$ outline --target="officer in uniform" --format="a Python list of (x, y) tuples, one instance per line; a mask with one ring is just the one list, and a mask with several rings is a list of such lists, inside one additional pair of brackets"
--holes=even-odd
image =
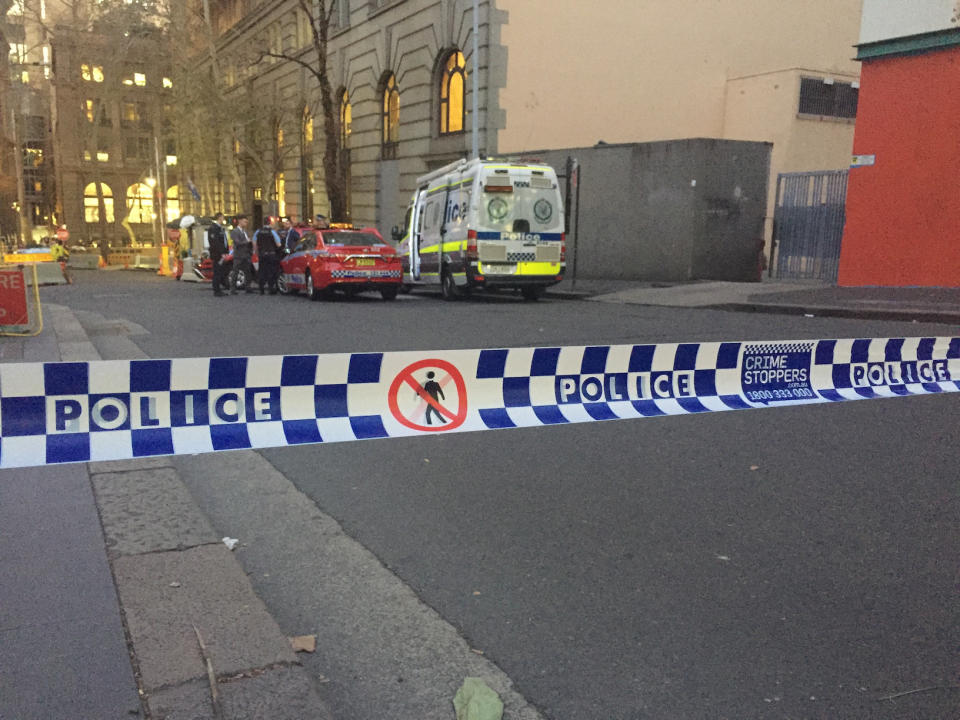
[(255, 233), (254, 240), (259, 258), (259, 266), (258, 283), (260, 292), (262, 296), (266, 285), (271, 295), (277, 294), (277, 282), (279, 271), (279, 257), (282, 247), (282, 241), (279, 233), (276, 228), (277, 223), (273, 217), (267, 217), (264, 221), (264, 226)]
[(213, 272), (212, 283), (215, 296), (223, 296), (223, 286), (227, 280), (226, 267), (224, 257), (228, 252), (226, 234), (224, 229), (225, 217), (221, 211), (214, 216), (214, 224), (209, 227), (207, 231), (210, 258), (213, 263)]

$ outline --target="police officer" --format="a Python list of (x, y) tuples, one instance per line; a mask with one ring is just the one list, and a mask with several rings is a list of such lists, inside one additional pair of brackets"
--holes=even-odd
[(225, 217), (221, 211), (214, 216), (214, 222), (207, 231), (210, 258), (213, 263), (213, 272), (212, 283), (215, 296), (224, 296), (223, 286), (227, 279), (226, 266), (224, 258), (228, 253), (226, 234), (224, 229)]
[(260, 292), (262, 296), (266, 285), (271, 295), (277, 294), (277, 280), (279, 272), (279, 257), (283, 244), (279, 233), (276, 228), (277, 224), (275, 219), (268, 216), (264, 221), (264, 226), (255, 233), (254, 240), (259, 258), (259, 266), (258, 283)]
[(252, 251), (253, 245), (246, 229), (248, 225), (248, 216), (239, 214), (236, 221), (236, 227), (231, 231), (230, 236), (233, 246), (233, 267), (230, 278), (231, 295), (237, 293), (237, 284), (238, 275), (242, 272), (243, 281), (245, 292), (252, 293), (251, 279), (253, 274), (252, 259)]

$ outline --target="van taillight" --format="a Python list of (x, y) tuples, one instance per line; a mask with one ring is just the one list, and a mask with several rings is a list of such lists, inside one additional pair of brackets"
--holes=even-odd
[(475, 230), (468, 230), (467, 239), (467, 245), (466, 252), (468, 260), (478, 260), (477, 233)]
[(560, 261), (565, 263), (565, 254), (566, 250), (565, 237), (565, 233), (561, 233), (561, 238)]

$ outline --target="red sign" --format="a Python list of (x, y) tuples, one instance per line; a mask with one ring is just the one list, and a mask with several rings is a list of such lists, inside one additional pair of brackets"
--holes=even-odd
[(0, 271), (0, 325), (6, 326), (19, 325), (29, 325), (29, 319), (26, 284), (23, 271), (19, 269), (5, 269)]
[(428, 359), (411, 364), (400, 372), (393, 381), (388, 392), (388, 401), (391, 412), (398, 422), (414, 430), (436, 432), (451, 430), (463, 424), (467, 413), (467, 397), (466, 386), (462, 375), (454, 365), (444, 360)]

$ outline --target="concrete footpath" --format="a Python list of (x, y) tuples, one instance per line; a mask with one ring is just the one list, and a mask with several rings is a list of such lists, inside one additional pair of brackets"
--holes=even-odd
[[(287, 638), (252, 589), (246, 573), (197, 506), (168, 458), (0, 471), (0, 525), (3, 529), (0, 559), (0, 720), (55, 720), (71, 718), (161, 718), (189, 720), (330, 718), (330, 714)], [(70, 309), (46, 304), (46, 329), (37, 338), (2, 338), (2, 362), (83, 361), (101, 358)]]

